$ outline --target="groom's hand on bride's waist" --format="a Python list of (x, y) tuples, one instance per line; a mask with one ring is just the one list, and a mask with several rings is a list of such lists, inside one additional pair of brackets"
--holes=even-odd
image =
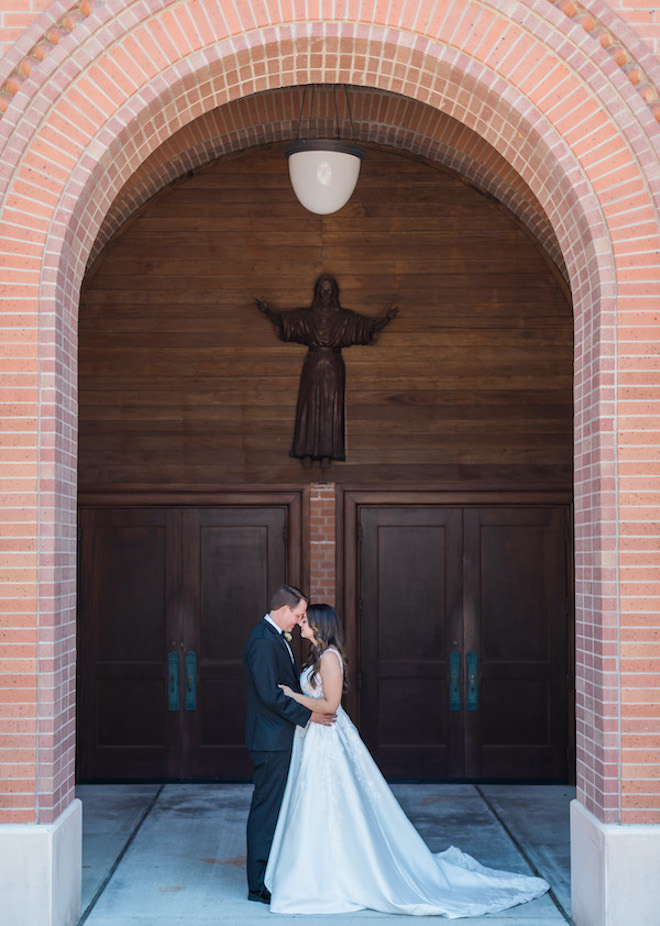
[(323, 725), (330, 726), (335, 722), (336, 718), (336, 714), (325, 714), (318, 712), (312, 712), (310, 719), (311, 722)]

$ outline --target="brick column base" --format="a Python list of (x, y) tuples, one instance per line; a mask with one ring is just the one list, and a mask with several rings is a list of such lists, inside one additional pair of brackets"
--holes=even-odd
[(603, 824), (576, 800), (571, 805), (571, 856), (572, 918), (576, 926), (655, 926), (660, 922), (660, 825)]
[(81, 907), (82, 837), (82, 803), (76, 798), (53, 824), (7, 824), (0, 827), (0, 893), (2, 907), (1, 920), (12, 926), (75, 926), (80, 916)]

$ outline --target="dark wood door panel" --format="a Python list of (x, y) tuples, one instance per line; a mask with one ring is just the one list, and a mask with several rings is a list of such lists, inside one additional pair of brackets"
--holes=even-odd
[(103, 778), (160, 777), (175, 774), (178, 764), (178, 718), (167, 714), (167, 638), (177, 633), (177, 617), (172, 608), (172, 591), (178, 581), (167, 564), (177, 561), (177, 541), (171, 512), (151, 509), (98, 509), (81, 512), (79, 624), (79, 695), (78, 700), (79, 746), (78, 775), (82, 779)]
[(478, 654), (479, 708), (466, 714), (466, 753), (468, 778), (567, 779), (568, 710), (567, 659), (568, 639), (568, 530), (566, 509), (554, 507), (531, 508), (467, 508), (464, 515), (465, 535), (464, 608), (466, 632), (466, 650)]
[(262, 617), (273, 589), (286, 581), (295, 556), (290, 556), (288, 534), (299, 536), (300, 524), (289, 524), (293, 504), (212, 507), (81, 508), (79, 627), (78, 771), (79, 780), (191, 779), (196, 778), (245, 779), (252, 773), (244, 745), (245, 698), (242, 660), (243, 646), (254, 624)]
[(568, 714), (569, 549), (568, 510), (565, 506), (463, 508), (365, 505), (358, 510), (361, 533), (359, 561), (360, 719), (362, 733), (386, 775), (391, 777), (534, 780), (567, 780)]
[(188, 623), (190, 638), (185, 644), (197, 652), (198, 688), (197, 705), (186, 727), (187, 736), (185, 766), (190, 777), (247, 777), (250, 773), (249, 758), (244, 746), (245, 694), (242, 659), (245, 642), (253, 626), (262, 616), (273, 589), (286, 581), (286, 543), (287, 511), (286, 507), (210, 509), (186, 512), (185, 547), (190, 566), (187, 571), (192, 620)]
[(460, 631), (460, 510), (441, 508), (364, 507), (361, 511), (360, 602), (361, 731), (385, 775), (396, 777), (459, 776), (463, 758), (459, 715), (449, 711), (449, 654)]

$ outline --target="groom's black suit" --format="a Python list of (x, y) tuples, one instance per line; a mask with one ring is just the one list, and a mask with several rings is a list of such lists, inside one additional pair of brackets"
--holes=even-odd
[(283, 694), (278, 684), (285, 684), (300, 692), (298, 672), (283, 635), (265, 618), (253, 630), (247, 642), (244, 653), (244, 662), (247, 690), (246, 743), (254, 765), (254, 790), (247, 828), (247, 872), (249, 892), (264, 891), (264, 875), (286, 782), (295, 726), (306, 726), (312, 712)]

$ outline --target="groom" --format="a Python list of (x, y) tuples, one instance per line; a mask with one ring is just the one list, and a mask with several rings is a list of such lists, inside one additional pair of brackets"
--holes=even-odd
[(307, 600), (300, 590), (291, 586), (283, 586), (273, 594), (270, 611), (253, 630), (245, 647), (244, 658), (247, 692), (246, 742), (254, 767), (254, 790), (247, 825), (247, 856), (248, 900), (269, 904), (271, 897), (264, 884), (264, 875), (285, 787), (296, 725), (304, 727), (309, 720), (328, 725), (335, 718), (313, 712), (282, 693), (279, 684), (285, 684), (300, 692), (298, 668), (286, 638), (306, 613)]

